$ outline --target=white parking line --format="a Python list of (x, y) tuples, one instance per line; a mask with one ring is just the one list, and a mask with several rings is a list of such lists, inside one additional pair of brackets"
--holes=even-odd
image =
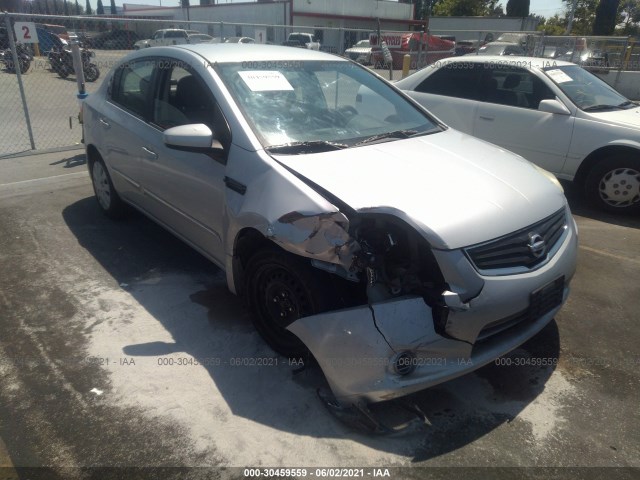
[(633, 258), (619, 255), (590, 247), (580, 245), (579, 248), (589, 252), (594, 253), (601, 255), (636, 264), (640, 264), (640, 260)]
[(59, 179), (62, 177), (79, 177), (89, 175), (84, 171), (82, 172), (76, 172), (35, 179), (26, 180), (8, 183), (4, 184), (0, 184), (0, 189), (4, 189), (4, 187), (8, 187), (20, 185), (26, 185), (24, 186), (32, 185), (36, 185), (50, 183)]
[(48, 190), (53, 186), (58, 189), (71, 187), (81, 185), (87, 183), (88, 177), (88, 171), (84, 171), (64, 174), (41, 178), (26, 180), (3, 184), (0, 184), (0, 199), (21, 195), (35, 193)]

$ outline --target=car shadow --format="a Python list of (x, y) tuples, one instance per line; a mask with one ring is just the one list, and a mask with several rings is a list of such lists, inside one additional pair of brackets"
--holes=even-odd
[[(194, 358), (206, 372), (233, 415), (281, 431), (316, 438), (346, 438), (377, 450), (406, 457), (416, 462), (436, 457), (468, 445), (503, 425), (511, 423), (544, 392), (560, 353), (558, 328), (554, 320), (536, 336), (504, 358), (463, 377), (394, 401), (370, 405), (371, 411), (388, 426), (400, 426), (415, 417), (407, 413), (407, 405), (422, 412), (427, 421), (402, 434), (374, 435), (351, 429), (334, 417), (317, 396), (317, 390), (328, 388), (321, 371), (312, 361), (307, 361), (305, 368), (273, 353), (255, 332), (249, 315), (240, 299), (229, 292), (223, 272), (195, 251), (143, 216), (133, 212), (124, 221), (114, 222), (102, 216), (93, 196), (67, 206), (63, 212), (64, 220), (81, 245), (95, 258), (104, 269), (171, 337), (172, 341), (158, 339), (143, 343), (118, 345), (124, 355), (132, 358), (157, 357), (159, 363), (177, 353)], [(527, 416), (519, 426), (525, 436), (535, 426)], [(542, 364), (536, 359), (550, 359)], [(208, 412), (199, 412), (203, 419)]]
[(51, 166), (63, 164), (63, 168), (72, 168), (86, 164), (86, 155), (83, 153), (77, 154), (73, 156), (64, 158), (60, 160), (50, 163)]
[(605, 212), (590, 206), (586, 200), (580, 187), (570, 182), (561, 181), (567, 199), (573, 214), (579, 216), (584, 217), (614, 225), (622, 226), (636, 229), (640, 228), (640, 215), (636, 214), (617, 214)]

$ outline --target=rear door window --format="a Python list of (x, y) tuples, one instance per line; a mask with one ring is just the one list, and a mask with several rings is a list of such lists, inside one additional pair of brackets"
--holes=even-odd
[(148, 118), (150, 110), (152, 90), (152, 82), (155, 65), (155, 60), (143, 60), (135, 62), (130, 62), (122, 65), (115, 74), (111, 97), (112, 101), (130, 112), (144, 119)]
[(483, 64), (467, 62), (455, 62), (451, 63), (447, 63), (425, 79), (416, 89), (417, 92), (454, 97), (472, 100), (478, 100), (480, 96), (479, 87), (479, 79), (484, 68)]

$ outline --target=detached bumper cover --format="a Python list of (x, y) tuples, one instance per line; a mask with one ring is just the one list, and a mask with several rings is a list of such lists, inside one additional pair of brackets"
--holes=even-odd
[[(405, 297), (381, 303), (325, 313), (300, 319), (287, 327), (304, 342), (318, 361), (338, 401), (345, 404), (361, 401), (374, 402), (392, 399), (418, 391), (475, 370), (517, 347), (533, 336), (552, 320), (568, 297), (570, 280), (575, 272), (577, 253), (577, 234), (574, 221), (570, 221), (561, 246), (551, 260), (538, 270), (522, 274), (497, 277), (482, 277), (455, 251), (435, 253), (440, 265), (449, 264), (449, 256), (457, 262), (456, 269), (465, 273), (457, 277), (452, 287), (463, 299), (465, 292), (474, 291), (474, 296), (463, 308), (450, 309), (446, 327), (447, 337), (438, 334), (435, 329), (431, 309), (421, 297)], [(548, 285), (555, 286), (555, 295), (562, 295), (557, 303), (540, 316), (533, 318), (528, 314), (531, 310), (532, 294)], [(407, 375), (399, 375), (394, 368), (395, 361), (402, 352), (410, 352), (415, 369)], [(487, 330), (495, 327), (503, 319), (509, 328), (487, 336)], [(483, 283), (481, 290), (475, 295), (479, 280)], [(558, 278), (565, 279), (558, 287)], [(468, 265), (459, 265), (463, 261)]]

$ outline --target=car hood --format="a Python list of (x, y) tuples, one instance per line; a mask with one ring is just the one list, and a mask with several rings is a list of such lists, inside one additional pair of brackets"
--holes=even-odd
[(623, 110), (617, 110), (598, 112), (588, 112), (592, 118), (609, 123), (631, 128), (640, 128), (640, 107)]
[(557, 211), (567, 203), (561, 190), (530, 163), (510, 152), (457, 131), (451, 129), (436, 134), (328, 152), (303, 155), (274, 155), (276, 160), (298, 174), (326, 190), (358, 212), (387, 213), (402, 218), (420, 231), (434, 248), (449, 249), (464, 247), (499, 237), (534, 223)]

